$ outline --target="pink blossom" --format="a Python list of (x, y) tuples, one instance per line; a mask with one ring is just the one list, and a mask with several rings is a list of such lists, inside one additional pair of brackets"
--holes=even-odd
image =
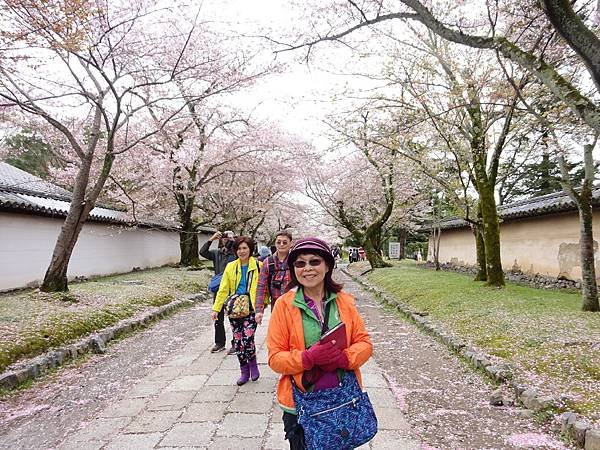
[(536, 433), (524, 433), (522, 434), (513, 434), (506, 439), (506, 442), (517, 447), (528, 448), (541, 448), (561, 450), (566, 449), (566, 448), (563, 444), (547, 435)]

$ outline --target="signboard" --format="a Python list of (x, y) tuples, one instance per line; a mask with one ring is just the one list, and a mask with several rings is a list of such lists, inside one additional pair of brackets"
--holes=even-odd
[(399, 259), (400, 257), (400, 243), (396, 242), (389, 242), (389, 258), (392, 259)]

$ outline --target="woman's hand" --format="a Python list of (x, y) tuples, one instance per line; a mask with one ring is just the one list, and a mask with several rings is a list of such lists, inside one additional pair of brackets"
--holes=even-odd
[(340, 352), (337, 358), (319, 366), (323, 371), (327, 372), (331, 372), (339, 368), (346, 370), (350, 369), (349, 368), (349, 361), (347, 356), (344, 351), (340, 351)]
[(214, 322), (215, 321), (218, 319), (218, 312), (214, 311), (211, 311), (211, 318)]
[(264, 313), (256, 313), (255, 316), (255, 320), (258, 325), (261, 325)]
[(342, 352), (339, 348), (335, 346), (335, 340), (324, 343), (318, 342), (302, 353), (302, 362), (305, 370), (309, 370), (316, 365), (320, 366), (337, 360)]

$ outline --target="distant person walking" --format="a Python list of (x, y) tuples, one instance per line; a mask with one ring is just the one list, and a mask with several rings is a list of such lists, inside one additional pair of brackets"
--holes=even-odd
[(336, 246), (332, 246), (332, 255), (334, 259), (335, 263), (334, 269), (335, 268), (337, 268), (337, 265), (340, 254), (340, 251), (338, 247)]
[(233, 294), (250, 295), (251, 312), (248, 316), (235, 319), (229, 318), (233, 333), (234, 344), (240, 367), (241, 376), (237, 381), (237, 385), (244, 385), (250, 378), (255, 382), (260, 375), (256, 358), (255, 333), (257, 325), (254, 311), (260, 266), (260, 262), (252, 256), (255, 244), (249, 236), (241, 236), (235, 239), (234, 248), (237, 259), (227, 264), (223, 273), (223, 277), (213, 305), (211, 316), (213, 320), (217, 320), (227, 298)]
[[(222, 275), (228, 263), (236, 259), (234, 248), (235, 234), (231, 231), (226, 231), (222, 233), (218, 230), (203, 245), (199, 251), (201, 256), (213, 262), (214, 270), (214, 275)], [(224, 313), (221, 309), (218, 313), (217, 319), (214, 322), (215, 334), (214, 345), (211, 350), (212, 354), (218, 352), (225, 350), (226, 338), (224, 323)], [(213, 241), (219, 240), (218, 249), (209, 249)], [(235, 354), (235, 350), (232, 339), (232, 345), (227, 354)], [(215, 290), (213, 294), (213, 305), (217, 295)]]
[(288, 256), (292, 241), (292, 235), (289, 231), (281, 230), (276, 235), (275, 242), (276, 252), (272, 255), (264, 260), (260, 273), (257, 291), (256, 310), (256, 322), (261, 325), (264, 313), (264, 306), (270, 302), (272, 311), (276, 301), (283, 293), (287, 292), (289, 283), (291, 279), (288, 261)]
[(363, 247), (360, 247), (358, 250), (358, 257), (360, 261), (364, 261), (365, 259), (365, 251)]
[(269, 248), (265, 246), (261, 246), (259, 250), (259, 253), (258, 260), (262, 262), (270, 256), (271, 256), (271, 252)]

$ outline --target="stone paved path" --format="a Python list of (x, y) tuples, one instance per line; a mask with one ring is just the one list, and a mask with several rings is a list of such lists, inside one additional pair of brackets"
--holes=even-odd
[[(62, 450), (100, 450), (170, 448), (234, 449), (239, 450), (266, 449), (289, 449), (284, 437), (280, 409), (275, 403), (274, 393), (277, 376), (266, 364), (267, 354), (265, 339), (269, 314), (257, 333), (258, 358), (262, 377), (256, 382), (250, 382), (240, 388), (234, 384), (240, 373), (237, 358), (220, 353), (212, 354), (208, 351), (213, 341), (213, 331), (209, 328), (198, 337), (184, 346), (163, 363), (156, 367), (144, 378), (129, 389), (122, 398), (117, 398), (81, 430), (69, 436), (58, 448)], [(378, 416), (380, 431), (374, 440), (363, 448), (403, 450), (420, 448), (416, 441), (412, 439), (410, 429), (378, 365), (372, 359), (363, 368), (365, 387), (371, 398)]]
[[(266, 366), (265, 323), (257, 331), (258, 356), (262, 375), (259, 381), (237, 387), (238, 369), (237, 357), (209, 353), (213, 340), (213, 330), (209, 315), (210, 305), (202, 303), (169, 317), (126, 339), (111, 344), (105, 355), (94, 355), (41, 380), (26, 390), (0, 401), (0, 450), (59, 449), (178, 449), (193, 448), (216, 449), (287, 449), (279, 407), (274, 404), (274, 392), (277, 376)], [(379, 418), (379, 431), (374, 440), (362, 448), (381, 449), (463, 450), (570, 449), (522, 409), (490, 406), (487, 398), (495, 387), (462, 362), (440, 343), (380, 304), (371, 295), (341, 272), (335, 276), (357, 299), (357, 304), (374, 342), (374, 356), (363, 369), (364, 381)]]

